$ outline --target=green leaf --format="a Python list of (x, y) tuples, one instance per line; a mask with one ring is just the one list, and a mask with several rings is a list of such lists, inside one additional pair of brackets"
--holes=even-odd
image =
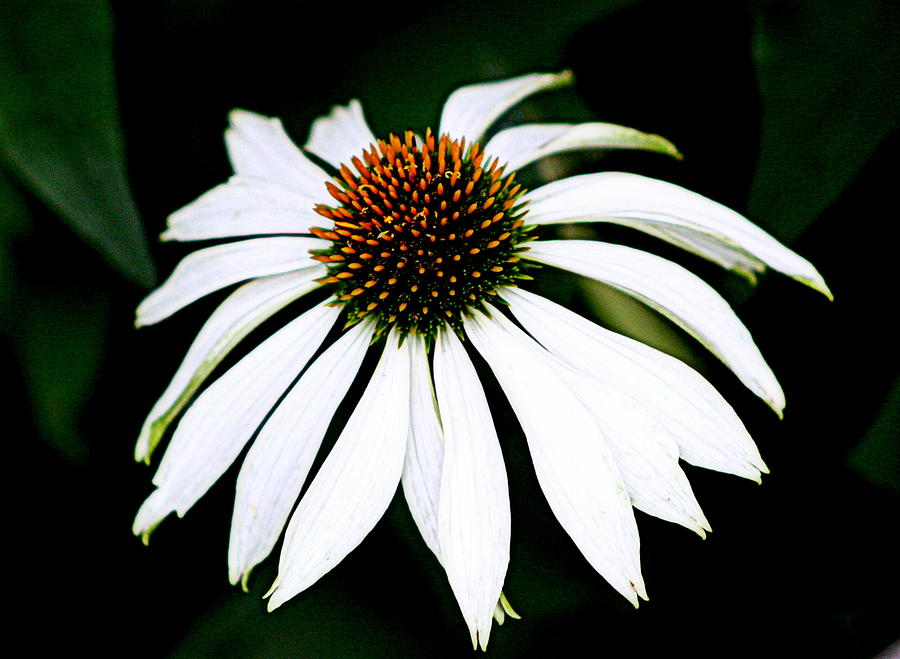
[(866, 478), (869, 482), (896, 495), (900, 495), (900, 429), (900, 378), (894, 384), (878, 414), (877, 418), (859, 444), (850, 455), (849, 466)]
[(114, 84), (112, 56), (112, 23), (107, 4), (101, 0), (81, 0), (77, 2), (53, 2), (46, 0), (6, 0), (0, 11), (0, 143), (0, 152), (23, 182), (60, 214), (86, 241), (100, 251), (113, 267), (141, 286), (152, 286), (155, 276), (143, 228), (128, 186)]
[(88, 458), (89, 447), (80, 431), (81, 413), (93, 390), (105, 353), (109, 315), (109, 300), (104, 293), (70, 286), (53, 292), (36, 288), (29, 290), (31, 302), (20, 309), (12, 341), (16, 343), (29, 390), (35, 426), (43, 437), (64, 457), (75, 462), (83, 462)]
[(896, 3), (873, 0), (822, 3), (811, 0), (780, 2), (769, 0), (758, 4), (756, 33), (755, 60), (761, 94), (763, 118), (760, 155), (749, 206), (751, 215), (761, 219), (779, 238), (788, 242), (797, 237), (819, 213), (832, 203), (873, 153), (880, 142), (900, 125), (900, 91), (896, 64), (900, 59), (900, 40), (896, 37), (898, 10)]

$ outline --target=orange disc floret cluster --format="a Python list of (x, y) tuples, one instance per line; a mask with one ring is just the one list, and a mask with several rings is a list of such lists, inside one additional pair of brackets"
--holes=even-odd
[(445, 135), (436, 139), (429, 129), (421, 145), (410, 130), (402, 140), (393, 134), (351, 160), (353, 167), (341, 166), (338, 177), (325, 185), (339, 206), (318, 205), (316, 212), (334, 222), (332, 228), (312, 228), (312, 234), (332, 242), (330, 249), (314, 251), (312, 257), (328, 266), (328, 277), (319, 281), (336, 286), (336, 303), (346, 305), (349, 325), (373, 315), (380, 331), (394, 326), (404, 334), (417, 331), (431, 337), (446, 322), (459, 332), (463, 316), (472, 308), (483, 308), (483, 300), (496, 295), (498, 287), (514, 285), (517, 279), (526, 278), (519, 256), (530, 228), (523, 223), (524, 210), (516, 202), (525, 191), (515, 180), (515, 173), (506, 175), (496, 159), (485, 162), (485, 156), (477, 143), (466, 149), (465, 140), (456, 141)]

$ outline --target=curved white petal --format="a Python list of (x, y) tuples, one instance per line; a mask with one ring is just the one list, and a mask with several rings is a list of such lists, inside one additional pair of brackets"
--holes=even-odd
[(646, 345), (605, 329), (558, 304), (518, 288), (505, 288), (502, 293), (516, 319), (549, 351), (575, 369), (583, 371), (596, 379), (606, 378), (624, 393), (641, 401), (647, 412), (664, 421), (665, 428), (677, 444), (680, 457), (691, 464), (760, 481), (760, 471), (767, 471), (756, 446), (733, 409), (701, 375), (679, 360)]
[(226, 183), (218, 186), (169, 216), (167, 230), (160, 236), (164, 240), (186, 241), (268, 234), (293, 234), (308, 233), (310, 227), (320, 223), (324, 218), (314, 212), (315, 199), (266, 180), (244, 176), (234, 176)]
[(280, 558), (278, 578), (270, 591), (269, 610), (274, 609), (311, 585), (332, 568), (363, 540), (386, 510), (399, 483), (402, 470), (409, 422), (409, 392), (410, 370), (409, 347), (400, 346), (396, 332), (392, 331), (370, 382), (346, 426), (291, 517)]
[(509, 559), (510, 513), (508, 487), (504, 463), (489, 407), (476, 372), (463, 346), (448, 326), (438, 336), (434, 355), (435, 386), (444, 432), (444, 454), (438, 514), (441, 560), (470, 632), (474, 648), (487, 646), (494, 611), (499, 599)]
[(679, 265), (651, 254), (624, 246), (592, 241), (562, 240), (532, 242), (525, 256), (530, 259), (574, 272), (609, 284), (635, 297), (670, 319), (693, 336), (731, 368), (747, 387), (765, 401), (780, 415), (784, 407), (784, 394), (774, 375), (764, 360), (747, 329), (720, 295), (701, 279)]
[(238, 476), (229, 547), (229, 572), (232, 585), (246, 578), (253, 567), (268, 556), (278, 539), (300, 492), (334, 414), (358, 372), (369, 345), (373, 329), (369, 323), (362, 323), (349, 330), (313, 362), (264, 424), (246, 456)]
[(144, 326), (159, 322), (189, 304), (219, 289), (253, 278), (279, 274), (317, 265), (310, 257), (309, 250), (327, 247), (329, 243), (321, 239), (301, 237), (258, 238), (215, 246), (195, 251), (185, 257), (161, 286), (144, 299), (137, 309), (136, 326)]
[(427, 546), (440, 559), (440, 549), (437, 517), (444, 448), (444, 439), (430, 372), (424, 336), (419, 335), (409, 335), (404, 342), (409, 345), (411, 365), (410, 394), (410, 418), (408, 442), (402, 478), (403, 493), (412, 516)]
[(243, 110), (233, 110), (229, 115), (230, 125), (224, 134), (229, 156), (236, 174), (264, 179), (312, 197), (320, 195), (324, 189), (324, 184), (329, 178), (328, 174), (307, 158), (287, 135), (280, 120), (276, 118), (270, 118)]
[(171, 511), (182, 517), (232, 463), (268, 413), (315, 352), (336, 320), (340, 310), (322, 303), (302, 315), (280, 330), (247, 355), (202, 393), (188, 409), (176, 430), (153, 480), (157, 488), (140, 508), (133, 526), (134, 533), (146, 536)]
[(334, 106), (329, 114), (315, 120), (312, 125), (309, 138), (304, 148), (337, 168), (344, 164), (349, 165), (352, 157), (361, 155), (364, 150), (378, 142), (365, 120), (360, 102), (354, 98), (345, 106)]
[[(752, 266), (752, 271), (761, 272), (768, 266), (818, 290), (830, 298), (831, 294), (818, 271), (807, 261), (739, 214), (718, 203), (678, 186), (659, 180), (621, 172), (606, 172), (570, 177), (544, 185), (524, 195), (521, 202), (529, 204), (528, 222), (535, 224), (600, 221), (620, 224), (646, 231), (723, 265), (732, 260), (742, 264), (741, 271)], [(678, 240), (689, 235), (693, 240)]]
[[(646, 513), (684, 526), (704, 537), (709, 525), (692, 491), (689, 481), (678, 464), (679, 455), (677, 444), (666, 428), (667, 419), (658, 417), (652, 404), (647, 406), (643, 397), (623, 389), (615, 373), (608, 372), (587, 374), (563, 371), (563, 375), (579, 399), (591, 412), (604, 430), (604, 437), (619, 470), (633, 505)], [(590, 349), (590, 341), (570, 345), (570, 351), (577, 359)]]
[(609, 123), (590, 122), (579, 124), (525, 124), (500, 131), (489, 140), (483, 149), (489, 157), (497, 157), (501, 163), (507, 163), (507, 171), (516, 170), (536, 160), (558, 153), (577, 150), (619, 148), (648, 150), (664, 153), (680, 158), (680, 154), (673, 144), (659, 135), (644, 133), (631, 128)]
[(317, 265), (290, 273), (254, 280), (239, 288), (221, 304), (202, 327), (168, 386), (151, 410), (141, 429), (135, 451), (135, 459), (147, 461), (170, 423), (215, 368), (246, 335), (277, 311), (320, 285), (314, 281), (327, 275), (325, 266)]
[(530, 74), (496, 82), (476, 84), (462, 87), (453, 92), (446, 101), (442, 111), (439, 134), (446, 134), (457, 140), (464, 138), (471, 143), (479, 141), (487, 129), (504, 113), (525, 98), (537, 92), (571, 84), (573, 77), (570, 70), (555, 74)]
[(554, 361), (547, 352), (497, 312), (491, 319), (478, 312), (465, 323), (466, 332), (499, 381), (524, 431), (540, 485), (554, 514), (590, 564), (621, 594), (637, 606), (638, 596), (647, 597), (640, 572), (639, 540), (630, 500), (625, 487), (595, 419), (577, 398), (558, 370), (567, 368), (562, 362)]

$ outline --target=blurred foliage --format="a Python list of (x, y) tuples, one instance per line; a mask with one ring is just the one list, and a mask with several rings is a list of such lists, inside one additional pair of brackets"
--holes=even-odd
[(870, 481), (895, 495), (900, 495), (900, 378), (894, 383), (875, 420), (858, 445), (851, 453), (849, 462), (850, 466)]
[(113, 26), (104, 0), (83, 0), (63, 2), (5, 0), (0, 19), (0, 152), (17, 174), (123, 274), (140, 285), (149, 286), (154, 282), (154, 269), (147, 246), (140, 217), (132, 199), (126, 173), (113, 70), (112, 51)]
[(760, 152), (749, 208), (784, 240), (794, 240), (841, 193), (883, 140), (900, 126), (900, 40), (897, 35), (900, 24), (900, 5), (890, 0), (859, 0), (844, 2), (758, 0), (754, 5), (754, 56), (761, 93), (763, 117)]
[[(131, 517), (149, 488), (147, 470), (127, 466), (142, 414), (159, 393), (209, 309), (187, 310), (162, 327), (133, 337), (132, 306), (155, 277), (136, 198), (150, 234), (159, 233), (166, 215), (229, 175), (222, 137), (226, 112), (235, 106), (279, 116), (301, 142), (313, 117), (350, 98), (360, 97), (376, 133), (435, 125), (445, 95), (459, 84), (534, 70), (574, 69), (577, 88), (529, 100), (504, 120), (612, 120), (670, 137), (687, 157), (683, 163), (644, 153), (557, 159), (554, 171), (630, 170), (686, 185), (748, 214), (819, 266), (837, 295), (833, 306), (777, 276), (764, 277), (759, 294), (711, 266), (623, 230), (579, 227), (602, 239), (627, 240), (680, 261), (726, 291), (786, 387), (789, 413), (781, 426), (718, 365), (651, 312), (595, 285), (578, 292), (566, 278), (547, 272), (538, 288), (702, 367), (744, 418), (774, 473), (761, 488), (697, 469), (688, 474), (716, 532), (704, 544), (679, 528), (640, 515), (644, 568), (653, 599), (635, 614), (584, 562), (559, 528), (541, 495), (513, 415), (502, 403), (495, 408), (511, 482), (514, 530), (508, 594), (524, 618), (494, 631), (489, 652), (495, 656), (583, 653), (585, 644), (610, 656), (672, 653), (741, 657), (774, 648), (801, 656), (867, 657), (896, 637), (896, 606), (881, 599), (898, 586), (890, 533), (896, 511), (898, 438), (897, 341), (883, 291), (896, 285), (892, 248), (880, 238), (897, 214), (886, 172), (896, 172), (900, 45), (896, 3), (794, 0), (678, 3), (632, 0), (429, 4), (400, 0), (391, 7), (323, 5), (312, 20), (306, 6), (266, 0), (106, 2), (99, 0), (9, 0), (0, 7), (0, 250), (0, 322), (11, 373), (22, 380), (9, 411), (21, 428), (14, 458), (31, 499), (24, 515), (33, 568), (24, 572), (22, 590), (42, 598), (28, 609), (40, 644), (143, 656), (468, 656), (465, 628), (440, 568), (421, 543), (400, 498), (361, 548), (306, 593), (270, 616), (258, 598), (274, 575), (274, 559), (262, 566), (247, 595), (227, 589), (224, 566), (234, 470), (180, 523), (168, 519), (149, 552), (128, 534)], [(111, 271), (55, 221), (57, 215), (106, 259)], [(167, 271), (187, 250), (168, 246), (157, 254)], [(533, 186), (546, 168), (522, 172)], [(486, 383), (491, 400), (503, 400), (495, 384)], [(123, 640), (108, 630), (119, 627), (133, 635)]]

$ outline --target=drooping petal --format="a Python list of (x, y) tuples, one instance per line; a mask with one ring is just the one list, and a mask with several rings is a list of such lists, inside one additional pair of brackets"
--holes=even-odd
[[(689, 481), (678, 464), (679, 455), (676, 441), (668, 432), (665, 419), (659, 418), (645, 402), (644, 397), (623, 391), (618, 378), (608, 372), (591, 374), (563, 371), (563, 375), (579, 399), (594, 416), (604, 431), (604, 437), (626, 486), (632, 505), (646, 513), (684, 526), (704, 537), (709, 525), (692, 491)], [(590, 347), (587, 342), (570, 346), (570, 352), (579, 357)]]
[(247, 334), (280, 309), (319, 286), (315, 280), (327, 275), (325, 267), (318, 265), (290, 273), (254, 280), (239, 288), (221, 304), (202, 327), (166, 390), (154, 405), (140, 432), (135, 451), (135, 460), (149, 462), (150, 455), (171, 422), (214, 369)]
[(410, 419), (408, 443), (402, 478), (403, 492), (411, 514), (427, 546), (440, 560), (440, 549), (437, 518), (444, 449), (444, 439), (430, 372), (424, 336), (413, 334), (404, 339), (409, 346), (411, 365), (410, 396)]
[(441, 560), (470, 632), (474, 648), (487, 646), (494, 610), (498, 603), (509, 559), (510, 525), (509, 495), (505, 467), (489, 407), (476, 372), (459, 339), (447, 326), (438, 336), (434, 355), (435, 384), (444, 433), (444, 454), (438, 514)]
[(489, 140), (483, 149), (491, 157), (497, 157), (501, 164), (506, 162), (508, 171), (516, 170), (539, 159), (555, 154), (574, 150), (624, 148), (654, 151), (680, 158), (680, 154), (673, 144), (661, 136), (641, 132), (631, 128), (609, 123), (590, 122), (579, 124), (524, 124), (500, 131)]
[(400, 481), (408, 432), (409, 414), (410, 350), (407, 345), (399, 346), (397, 331), (392, 331), (370, 382), (332, 450), (301, 500), (289, 523), (280, 558), (278, 577), (270, 593), (268, 608), (272, 610), (308, 587), (336, 565), (364, 539), (386, 510)]
[(557, 74), (530, 74), (496, 82), (476, 84), (459, 88), (450, 95), (444, 105), (440, 121), (440, 134), (448, 134), (454, 139), (465, 138), (470, 144), (479, 141), (487, 129), (504, 113), (525, 98), (537, 92), (571, 84), (573, 79), (571, 72), (565, 71)]
[(330, 178), (323, 170), (307, 158), (287, 135), (280, 120), (267, 117), (243, 110), (234, 110), (229, 115), (230, 125), (225, 134), (228, 153), (236, 174), (263, 179), (274, 182), (312, 198), (322, 193), (324, 182)]
[(312, 125), (309, 138), (304, 148), (318, 156), (336, 168), (343, 164), (350, 164), (351, 158), (359, 155), (366, 149), (377, 142), (364, 117), (361, 104), (358, 100), (354, 99), (345, 106), (334, 106), (329, 114), (315, 120)]
[(281, 402), (263, 426), (245, 458), (238, 477), (229, 548), (229, 572), (232, 585), (246, 578), (253, 567), (268, 556), (278, 539), (300, 492), (334, 414), (356, 376), (367, 350), (373, 329), (367, 322), (353, 327), (314, 361)]
[(739, 214), (718, 203), (680, 187), (660, 180), (619, 172), (605, 172), (571, 177), (544, 185), (524, 195), (521, 200), (529, 207), (528, 222), (538, 224), (599, 221), (621, 224), (645, 231), (727, 267), (730, 262), (740, 264), (739, 271), (744, 273), (761, 272), (768, 266), (812, 287), (831, 298), (831, 294), (818, 271), (807, 261)]
[(182, 517), (232, 463), (268, 413), (313, 355), (338, 317), (339, 309), (327, 306), (323, 303), (306, 312), (276, 333), (247, 355), (202, 393), (190, 407), (177, 427), (153, 480), (157, 488), (140, 508), (133, 526), (134, 532), (146, 538), (151, 530), (172, 511)]
[(320, 223), (322, 218), (313, 211), (315, 199), (266, 180), (243, 176), (234, 176), (226, 183), (214, 188), (196, 200), (169, 216), (167, 230), (160, 236), (164, 240), (188, 241), (270, 234), (295, 234), (308, 233), (310, 227)]
[(744, 384), (766, 402), (781, 416), (784, 406), (784, 394), (773, 373), (764, 360), (747, 329), (720, 295), (701, 279), (675, 263), (633, 248), (594, 241), (564, 240), (560, 241), (536, 241), (530, 244), (531, 249), (526, 253), (527, 258), (605, 282), (635, 297), (667, 317), (693, 336), (734, 371)]
[(647, 412), (665, 420), (665, 427), (677, 444), (680, 457), (691, 464), (760, 481), (760, 471), (767, 471), (756, 446), (733, 409), (707, 380), (683, 362), (646, 345), (602, 328), (560, 305), (518, 288), (505, 288), (502, 293), (516, 319), (548, 350), (573, 368), (598, 378), (607, 374), (623, 392), (641, 400)]
[(136, 322), (137, 326), (145, 326), (161, 321), (182, 308), (212, 292), (249, 279), (284, 273), (316, 265), (310, 257), (309, 250), (327, 248), (328, 242), (315, 238), (295, 237), (258, 238), (225, 244), (194, 251), (181, 261), (167, 280), (138, 306)]
[(552, 359), (540, 346), (511, 324), (501, 324), (499, 311), (493, 319), (477, 313), (465, 323), (466, 332), (499, 381), (524, 431), (540, 485), (554, 514), (590, 564), (621, 594), (637, 607), (638, 596), (647, 597), (640, 572), (639, 538), (630, 500), (613, 458), (603, 439), (602, 430), (559, 373), (566, 365)]

